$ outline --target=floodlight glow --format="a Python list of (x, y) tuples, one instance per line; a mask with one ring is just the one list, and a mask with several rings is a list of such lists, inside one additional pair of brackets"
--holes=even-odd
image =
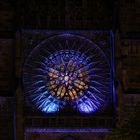
[(82, 113), (90, 114), (98, 110), (106, 104), (108, 96), (111, 94), (111, 75), (110, 66), (106, 57), (103, 51), (95, 44), (91, 41), (83, 37), (77, 35), (67, 34), (60, 34), (62, 35), (57, 35), (48, 39), (44, 41), (34, 48), (27, 58), (24, 64), (23, 75), (23, 79), (24, 89), (26, 96), (31, 102), (36, 107), (43, 112), (48, 113), (53, 113), (57, 112), (62, 109), (69, 104), (74, 109)]

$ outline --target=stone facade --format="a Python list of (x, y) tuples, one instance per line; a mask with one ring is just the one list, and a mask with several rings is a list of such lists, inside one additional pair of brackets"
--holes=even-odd
[[(68, 132), (70, 133), (62, 132), (28, 132), (24, 133), (24, 123), (23, 112), (25, 108), (23, 108), (23, 95), (21, 89), (21, 67), (22, 63), (21, 56), (21, 49), (22, 45), (21, 38), (21, 29), (25, 28), (30, 29), (100, 29), (112, 29), (115, 35), (114, 39), (115, 45), (115, 78), (114, 76), (117, 99), (117, 116), (119, 121), (125, 118), (128, 114), (132, 113), (139, 104), (140, 88), (139, 62), (140, 57), (139, 53), (140, 37), (140, 12), (139, 8), (140, 4), (139, 0), (119, 0), (119, 2), (111, 2), (111, 0), (106, 4), (106, 1), (98, 0), (95, 1), (91, 0), (52, 0), (42, 1), (38, 0), (36, 1), (32, 0), (28, 1), (21, 0), (17, 2), (13, 1), (4, 0), (0, 2), (0, 125), (0, 139), (7, 140), (12, 140), (16, 137), (17, 140), (43, 140), (48, 139), (52, 140), (59, 139), (65, 140), (69, 139), (88, 140), (95, 139), (102, 140), (107, 132)], [(29, 123), (37, 124), (37, 120), (29, 119)], [(30, 39), (30, 43), (34, 43), (31, 37)], [(14, 124), (16, 118), (16, 125)], [(16, 116), (14, 115), (16, 110)]]
[(32, 133), (26, 133), (25, 138), (27, 140), (47, 140), (45, 139), (54, 140), (86, 140), (84, 139), (91, 140), (103, 140), (104, 136), (105, 138), (105, 133), (98, 132), (97, 134), (97, 132), (93, 133), (95, 132), (90, 133), (86, 132), (68, 132), (70, 133), (64, 132), (66, 133), (62, 132), (61, 133), (59, 132), (53, 132), (39, 133), (36, 132)]
[(6, 39), (2, 38), (1, 40), (0, 38), (0, 89), (1, 95), (6, 96), (10, 95), (14, 95), (14, 84), (13, 80), (14, 76), (13, 78), (14, 68), (14, 40), (12, 39)]
[(14, 127), (15, 123), (15, 111), (13, 111), (15, 108), (14, 103), (15, 105), (14, 101), (14, 97), (0, 97), (0, 139), (7, 140), (13, 140), (15, 136), (15, 131), (16, 131)]
[(139, 8), (140, 4), (139, 0), (129, 0), (127, 1), (123, 0), (125, 1), (120, 1), (120, 12), (119, 16), (120, 28), (120, 47), (121, 45), (120, 51), (121, 53), (120, 54), (121, 60), (120, 58), (121, 70), (121, 77), (122, 75), (121, 82), (121, 90), (122, 94), (121, 99), (122, 99), (121, 104), (122, 104), (121, 108), (122, 112), (124, 118), (126, 117), (127, 119), (127, 115), (133, 113), (138, 106), (139, 106), (140, 100), (139, 102), (140, 86), (140, 81), (139, 79), (140, 75), (139, 70), (140, 72), (140, 57), (139, 52), (140, 54), (140, 47), (139, 49), (140, 43), (140, 30), (139, 26), (140, 20), (140, 12)]

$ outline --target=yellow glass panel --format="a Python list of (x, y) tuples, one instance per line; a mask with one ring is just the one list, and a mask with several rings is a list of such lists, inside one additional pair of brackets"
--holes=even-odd
[(62, 93), (65, 93), (66, 92), (66, 88), (64, 87), (63, 86)]
[(84, 89), (84, 87), (80, 85), (79, 86), (80, 89)]
[(79, 88), (79, 84), (75, 83), (74, 84), (75, 86)]
[(52, 73), (48, 73), (48, 74), (51, 78), (53, 75)]
[(74, 97), (71, 91), (69, 89), (69, 95), (70, 95), (73, 100), (74, 98)]
[(76, 89), (72, 89), (72, 92), (75, 97), (77, 96), (77, 94), (75, 90)]
[(62, 87), (59, 87), (58, 91), (57, 92), (58, 97), (61, 93)]
[(88, 86), (86, 84), (85, 89), (88, 89)]
[(85, 85), (85, 83), (81, 81), (80, 80), (80, 85)]
[(64, 93), (62, 91), (60, 96), (63, 97), (64, 95)]
[(59, 77), (56, 75), (51, 76), (54, 78), (55, 78)]

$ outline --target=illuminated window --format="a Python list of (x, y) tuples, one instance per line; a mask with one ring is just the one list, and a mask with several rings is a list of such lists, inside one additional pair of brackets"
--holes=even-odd
[(47, 113), (54, 113), (60, 111), (68, 105), (74, 110), (76, 110), (81, 113), (85, 113), (87, 114), (92, 113), (98, 110), (103, 107), (108, 103), (109, 97), (112, 93), (111, 84), (111, 75), (110, 66), (106, 57), (103, 51), (95, 44), (91, 41), (85, 38), (78, 35), (69, 34), (65, 33), (67, 34), (62, 34), (54, 36), (42, 42), (34, 48), (25, 61), (23, 69), (23, 78), (24, 92), (27, 98), (31, 103), (35, 107), (41, 111)]
[(84, 90), (88, 89), (88, 87), (87, 83), (89, 80), (90, 79), (88, 73), (87, 61), (83, 59), (85, 59), (87, 58), (78, 52), (70, 50), (65, 50), (61, 51), (60, 51), (53, 54), (49, 57), (47, 58), (51, 61), (48, 64), (48, 69), (47, 67), (48, 75), (47, 87), (50, 91), (50, 93), (58, 99), (62, 99), (67, 100), (67, 101), (76, 99), (80, 96), (83, 96), (84, 92)]

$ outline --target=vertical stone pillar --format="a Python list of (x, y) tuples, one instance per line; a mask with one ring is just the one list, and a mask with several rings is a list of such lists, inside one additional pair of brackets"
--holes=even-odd
[(123, 117), (123, 92), (122, 77), (122, 67), (121, 52), (121, 42), (120, 35), (119, 31), (116, 31), (115, 36), (115, 43), (114, 41), (115, 45), (115, 51), (114, 49), (115, 53), (115, 79), (116, 85), (115, 89), (117, 98), (117, 118), (119, 123)]
[(23, 111), (23, 99), (21, 87), (18, 87), (16, 91), (16, 140), (24, 140), (24, 130), (23, 123), (24, 125)]
[(21, 85), (21, 71), (22, 67), (21, 58), (21, 49), (22, 51), (21, 46), (22, 46), (21, 43), (21, 37), (20, 32), (17, 32), (16, 35), (16, 62), (15, 67), (16, 73), (15, 73), (17, 81), (17, 86), (16, 93), (15, 97), (16, 95), (16, 115), (15, 119), (16, 123), (16, 140), (24, 140), (24, 126), (23, 128), (24, 123), (23, 110), (23, 95)]

